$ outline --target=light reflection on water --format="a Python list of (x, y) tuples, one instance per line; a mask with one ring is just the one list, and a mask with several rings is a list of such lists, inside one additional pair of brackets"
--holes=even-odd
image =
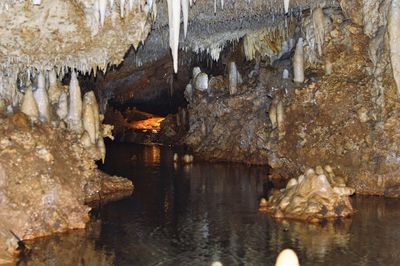
[(33, 242), (34, 254), (28, 264), (41, 265), (209, 265), (212, 261), (219, 260), (225, 265), (273, 265), (277, 254), (284, 248), (291, 247), (299, 254), (301, 265), (400, 265), (400, 258), (398, 250), (400, 243), (400, 201), (373, 197), (354, 197), (353, 202), (358, 212), (353, 218), (323, 225), (315, 225), (294, 221), (277, 221), (257, 212), (259, 198), (263, 193), (263, 186), (267, 173), (264, 168), (239, 165), (196, 163), (192, 165), (179, 164), (174, 169), (172, 149), (151, 146), (138, 146), (127, 144), (114, 144), (109, 146), (108, 155), (104, 169), (109, 173), (129, 177), (134, 181), (135, 191), (133, 197), (105, 205), (96, 215), (101, 220), (85, 232), (79, 231), (40, 241)]

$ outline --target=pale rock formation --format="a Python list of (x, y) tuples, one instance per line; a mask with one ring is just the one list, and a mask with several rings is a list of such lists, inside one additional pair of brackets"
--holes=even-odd
[(301, 38), (299, 38), (296, 46), (295, 53), (293, 60), (294, 81), (294, 82), (299, 83), (303, 83), (304, 81), (304, 56), (303, 39)]
[(86, 93), (83, 99), (83, 113), (82, 117), (83, 127), (84, 129), (88, 134), (90, 138), (91, 143), (94, 144), (96, 143), (96, 123), (98, 123), (98, 120), (95, 120), (94, 109), (92, 106), (93, 104), (92, 99), (89, 94), (94, 92), (90, 92)]
[(38, 108), (39, 114), (39, 118), (42, 122), (46, 122), (50, 120), (50, 109), (49, 100), (46, 89), (45, 82), (45, 78), (42, 71), (40, 71), (38, 75), (37, 88), (34, 92), (34, 97), (36, 101)]
[(90, 137), (88, 132), (86, 131), (84, 131), (80, 139), (81, 144), (86, 148), (88, 148), (92, 146), (93, 144), (91, 140), (91, 137)]
[(200, 67), (194, 67), (192, 71), (192, 79), (195, 80), (197, 76), (197, 75), (201, 73), (201, 71)]
[(238, 84), (239, 86), (242, 82), (242, 79), (240, 74), (238, 70), (235, 62), (230, 62), (229, 67), (229, 73), (228, 77), (229, 81), (229, 89), (230, 95), (235, 95), (237, 92)]
[(313, 25), (314, 29), (314, 33), (316, 41), (317, 48), (319, 56), (322, 56), (322, 48), (324, 44), (325, 32), (325, 16), (321, 7), (314, 9), (312, 15)]
[(48, 93), (49, 99), (51, 104), (55, 104), (58, 103), (60, 97), (61, 91), (61, 85), (58, 80), (57, 77), (56, 71), (53, 69), (48, 72), (48, 76), (49, 84)]
[(68, 115), (68, 96), (66, 92), (61, 90), (60, 95), (58, 100), (58, 104), (57, 108), (56, 113), (60, 120), (66, 120), (66, 119)]
[(193, 98), (193, 88), (191, 84), (189, 82), (185, 88), (184, 95), (185, 99), (190, 103), (192, 102)]
[(97, 142), (97, 148), (100, 154), (100, 157), (103, 163), (105, 162), (106, 153), (106, 149), (104, 141), (105, 140), (101, 137), (100, 137)]
[(203, 92), (208, 90), (208, 75), (205, 73), (201, 73), (197, 75), (195, 79), (195, 89)]
[(280, 252), (276, 261), (275, 266), (300, 266), (298, 258), (295, 252), (291, 249), (284, 249), (284, 250)]
[(27, 91), (26, 89), (25, 93), (21, 107), (21, 112), (22, 112), (29, 116), (29, 118), (33, 121), (37, 121), (37, 120), (39, 117), (39, 113), (37, 105), (32, 91), (32, 87), (30, 86), (28, 86)]
[(279, 137), (280, 139), (284, 137), (285, 133), (284, 121), (285, 119), (285, 113), (283, 103), (282, 101), (279, 101), (276, 108), (276, 117), (277, 125), (279, 133)]
[(354, 189), (346, 187), (332, 187), (322, 167), (318, 167), (316, 171), (311, 168), (307, 169), (304, 174), (295, 180), (290, 180), (286, 188), (282, 190), (274, 192), (270, 197), (268, 203), (268, 207), (275, 217), (280, 218), (286, 217), (306, 220), (312, 222), (318, 221), (325, 218), (349, 217), (353, 212), (348, 196), (354, 193)]
[(272, 125), (272, 129), (273, 129), (277, 128), (278, 124), (277, 119), (277, 110), (278, 98), (274, 98), (274, 99), (271, 103), (268, 114), (269, 114), (269, 118)]
[(69, 90), (69, 107), (68, 118), (69, 128), (79, 134), (82, 132), (82, 103), (81, 92), (78, 80), (77, 79), (76, 73), (74, 70), (71, 75), (71, 78)]

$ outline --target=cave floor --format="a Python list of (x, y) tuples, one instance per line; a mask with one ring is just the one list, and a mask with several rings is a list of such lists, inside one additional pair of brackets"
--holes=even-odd
[(101, 167), (108, 173), (131, 178), (135, 185), (135, 192), (131, 197), (104, 205), (92, 213), (92, 221), (86, 230), (79, 230), (47, 238), (39, 239), (28, 243), (33, 249), (31, 256), (23, 260), (28, 265), (38, 265), (50, 263), (54, 265), (209, 265), (214, 261), (220, 261), (225, 265), (273, 265), (277, 255), (283, 248), (293, 248), (299, 256), (301, 265), (400, 265), (400, 255), (397, 250), (400, 243), (400, 200), (377, 197), (353, 196), (352, 203), (357, 212), (352, 218), (321, 224), (308, 224), (296, 221), (275, 220), (267, 214), (257, 212), (258, 202), (263, 193), (263, 189), (267, 174), (265, 167), (251, 167), (235, 164), (212, 164), (200, 162), (189, 165), (173, 162), (173, 148), (112, 143), (108, 145), (106, 164)]

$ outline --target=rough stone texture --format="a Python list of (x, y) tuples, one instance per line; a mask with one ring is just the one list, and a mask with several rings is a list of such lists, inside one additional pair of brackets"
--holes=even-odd
[[(368, 76), (368, 72), (372, 65), (368, 58), (368, 39), (362, 33), (362, 28), (353, 24), (345, 24), (339, 28), (333, 29), (327, 37), (328, 43), (325, 48), (325, 57), (332, 61), (333, 71), (332, 75), (326, 76), (319, 69), (309, 70), (309, 81), (304, 88), (296, 90), (292, 96), (283, 99), (286, 112), (285, 131), (285, 138), (273, 141), (271, 159), (278, 158), (276, 163), (270, 164), (276, 168), (275, 174), (287, 176), (288, 170), (295, 170), (296, 174), (306, 167), (321, 164), (336, 164), (338, 173), (349, 180), (349, 184), (356, 189), (356, 193), (374, 194), (396, 196), (396, 188), (400, 181), (399, 177), (400, 169), (398, 161), (399, 146), (398, 135), (399, 121), (397, 113), (399, 105), (391, 73), (383, 72), (385, 78), (381, 81), (385, 89), (384, 93), (385, 105), (377, 109), (371, 91), (374, 85), (374, 77)], [(315, 73), (312, 79), (310, 73)]]
[(17, 113), (11, 116), (0, 115), (0, 254), (0, 259), (12, 259), (6, 251), (15, 252), (16, 239), (10, 234), (10, 229), (22, 239), (30, 239), (77, 228), (84, 228), (86, 223), (89, 219), (88, 213), (90, 209), (85, 203), (108, 199), (114, 193), (120, 192), (125, 195), (132, 192), (132, 182), (116, 177), (111, 178), (98, 171), (93, 159), (80, 143), (78, 138), (66, 130), (53, 128), (48, 124), (31, 124), (30, 120), (23, 113)]
[[(273, 168), (272, 177), (276, 177), (289, 179), (293, 176), (297, 176), (309, 167), (328, 164), (335, 165), (335, 172), (342, 177), (359, 193), (382, 195), (393, 197), (399, 197), (400, 170), (399, 157), (399, 111), (400, 103), (396, 94), (396, 88), (388, 62), (388, 47), (385, 38), (385, 28), (380, 28), (372, 39), (366, 35), (365, 25), (358, 25), (347, 20), (340, 10), (323, 10), (330, 23), (325, 33), (322, 57), (313, 53), (314, 61), (307, 64), (305, 83), (296, 87), (292, 82), (282, 80), (275, 72), (282, 73), (281, 61), (276, 62), (274, 68), (259, 65), (248, 75), (257, 77), (255, 82), (252, 78), (246, 78), (239, 95), (231, 97), (217, 94), (213, 96), (195, 95), (198, 99), (189, 105), (190, 128), (186, 141), (200, 157), (213, 160), (218, 159), (243, 162), (258, 163), (262, 160)], [(305, 46), (309, 54), (313, 46), (313, 30), (303, 29), (303, 33), (307, 34)], [(250, 142), (243, 141), (241, 137), (243, 132), (248, 132)], [(251, 149), (242, 149), (241, 143), (251, 143)], [(265, 119), (260, 113), (269, 112), (269, 119)], [(302, 27), (311, 27), (311, 23), (303, 23)], [(242, 104), (248, 98), (253, 104)], [(370, 23), (383, 23), (381, 18)], [(259, 91), (264, 91), (269, 97), (265, 97)], [(381, 7), (385, 9), (385, 1)], [(253, 141), (258, 138), (263, 141)]]
[(236, 95), (231, 96), (229, 92), (227, 78), (225, 84), (222, 88), (214, 88), (213, 96), (208, 96), (207, 92), (196, 91), (193, 98), (193, 102), (188, 106), (189, 120), (189, 130), (184, 142), (192, 148), (197, 158), (215, 161), (230, 161), (243, 162), (251, 164), (267, 164), (267, 150), (268, 133), (266, 130), (268, 118), (266, 111), (268, 102), (266, 92), (263, 88), (245, 87), (239, 87)]
[(318, 221), (322, 219), (329, 218), (348, 217), (354, 212), (348, 196), (354, 193), (354, 189), (345, 187), (345, 184), (338, 184), (338, 179), (333, 176), (329, 176), (330, 173), (323, 171), (321, 167), (315, 171), (312, 169), (307, 169), (305, 173), (296, 179), (291, 179), (284, 190), (276, 191), (270, 196), (268, 203), (261, 207), (266, 207), (267, 211), (273, 212), (273, 216), (277, 218), (291, 218), (305, 220), (312, 222)]

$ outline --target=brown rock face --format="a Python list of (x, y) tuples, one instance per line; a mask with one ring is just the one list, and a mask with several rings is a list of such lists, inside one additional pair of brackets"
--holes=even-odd
[(211, 96), (204, 92), (195, 92), (193, 101), (190, 105), (188, 110), (189, 116), (189, 130), (184, 142), (193, 148), (196, 158), (204, 159), (214, 161), (230, 161), (261, 165), (267, 163), (267, 148), (268, 132), (265, 130), (267, 118), (267, 96), (265, 90), (259, 89), (243, 87), (238, 89), (238, 93), (234, 95), (230, 95), (227, 86), (224, 91), (220, 89)]
[(97, 170), (93, 159), (80, 143), (76, 136), (65, 130), (54, 128), (47, 124), (32, 124), (24, 114), (18, 113), (10, 117), (0, 115), (0, 260), (10, 258), (9, 253), (3, 250), (14, 251), (18, 240), (9, 232), (13, 232), (22, 239), (30, 239), (47, 235), (57, 232), (63, 232), (70, 229), (84, 228), (89, 218), (90, 207), (86, 206), (84, 202), (106, 199), (117, 192), (131, 193), (133, 187), (130, 181), (115, 177), (111, 178)]

